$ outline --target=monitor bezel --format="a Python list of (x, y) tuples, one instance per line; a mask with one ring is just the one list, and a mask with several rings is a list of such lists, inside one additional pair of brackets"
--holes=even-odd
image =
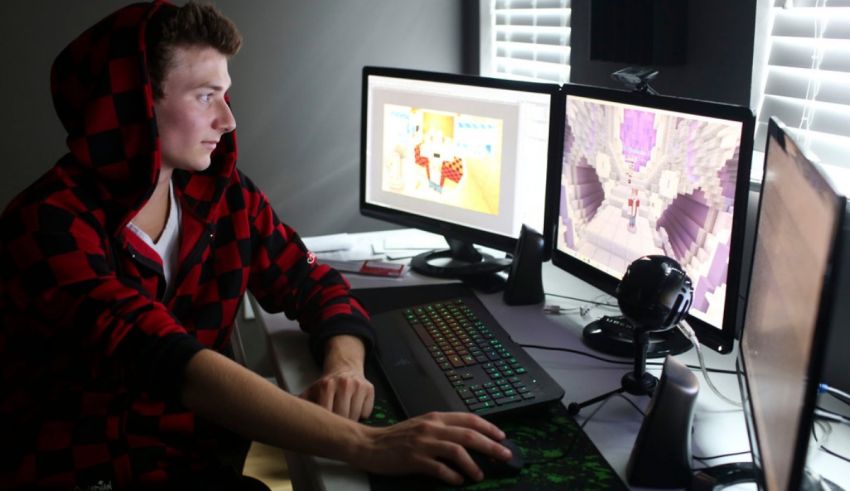
[[(575, 84), (566, 84), (562, 87), (564, 111), (560, 114), (564, 119), (567, 99), (571, 96), (583, 97), (656, 109), (672, 111), (739, 122), (742, 123), (738, 170), (736, 178), (735, 209), (730, 240), (730, 252), (724, 316), (720, 329), (689, 314), (687, 319), (702, 344), (720, 353), (728, 353), (732, 351), (738, 329), (738, 307), (745, 232), (755, 118), (750, 108), (722, 103), (657, 95)], [(557, 243), (554, 238), (558, 231), (559, 219), (561, 158), (559, 158), (558, 175), (558, 198), (550, 202), (553, 223), (552, 264), (577, 277), (610, 295), (614, 295), (620, 279), (606, 273), (557, 249)]]
[[(553, 195), (558, 192), (558, 175), (563, 136), (563, 122), (560, 86), (555, 84), (531, 82), (397, 68), (365, 66), (362, 72), (360, 170), (359, 208), (362, 215), (409, 227), (420, 229), (447, 237), (506, 252), (514, 252), (519, 237), (512, 237), (386, 207), (366, 201), (366, 171), (368, 99), (368, 84), (370, 75), (430, 82), (438, 82), (507, 90), (524, 91), (550, 95), (550, 118), (545, 190), (545, 203), (549, 203)], [(537, 230), (544, 238), (544, 260), (548, 260), (553, 246), (555, 217), (551, 216), (550, 206), (544, 204), (543, 230)]]
[[(832, 320), (834, 305), (839, 301), (839, 291), (836, 287), (837, 283), (837, 272), (840, 268), (842, 244), (842, 234), (847, 207), (847, 199), (836, 191), (830, 182), (814, 164), (814, 169), (832, 189), (837, 199), (837, 216), (823, 281), (818, 312), (815, 323), (802, 409), (796, 435), (791, 473), (789, 477), (789, 489), (799, 489), (803, 481), (809, 442), (809, 435), (813, 424), (819, 384), (825, 367), (828, 336)], [(765, 477), (759, 447), (760, 438), (750, 403), (750, 389), (743, 343), (739, 343), (737, 360), (738, 366), (737, 374), (742, 396), (742, 402), (755, 472), (758, 489), (766, 489)], [(771, 136), (778, 136), (792, 141), (805, 159), (810, 162), (814, 162), (796, 142), (778, 118), (770, 117), (768, 125), (763, 171), (767, 171), (767, 161), (769, 154), (769, 144)], [(758, 230), (762, 203), (761, 194), (764, 184), (763, 180), (759, 187), (759, 197), (754, 228)], [(751, 258), (755, 252), (758, 237), (754, 238), (752, 246)], [(744, 312), (743, 326), (746, 330), (746, 312)]]

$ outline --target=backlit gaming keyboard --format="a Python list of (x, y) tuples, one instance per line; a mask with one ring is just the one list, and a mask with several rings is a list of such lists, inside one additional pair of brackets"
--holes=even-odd
[(377, 354), (383, 372), (407, 416), (414, 416), (431, 411), (469, 411), (484, 415), (489, 415), (526, 408), (562, 398), (565, 392), (525, 351), (512, 340), (475, 296), (471, 296), (399, 309), (376, 315), (372, 318), (376, 333)]

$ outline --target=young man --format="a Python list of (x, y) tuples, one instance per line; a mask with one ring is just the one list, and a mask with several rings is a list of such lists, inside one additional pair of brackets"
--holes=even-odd
[[(69, 153), (7, 207), (0, 226), (0, 488), (112, 489), (208, 485), (231, 490), (239, 479), (224, 472), (216, 457), (229, 432), (296, 451), (339, 459), (376, 473), (423, 473), (457, 484), (463, 477), (448, 462), (473, 478), (482, 478), (466, 447), (505, 461), (511, 453), (495, 441), (505, 437), (495, 426), (472, 414), (431, 414), (379, 430), (355, 422), (372, 411), (373, 389), (363, 374), (363, 362), (372, 340), (367, 314), (349, 294), (349, 286), (338, 273), (318, 263), (291, 228), (279, 222), (263, 194), (236, 167), (235, 121), (226, 96), (230, 83), (227, 58), (237, 52), (241, 40), (232, 23), (210, 7), (191, 4), (180, 8), (158, 1), (123, 8), (87, 30), (57, 57), (51, 73), (55, 108), (68, 132)], [(249, 288), (265, 309), (294, 316), (311, 335), (311, 346), (325, 373), (307, 392), (312, 403), (288, 394), (220, 354), (226, 352), (239, 299)]]

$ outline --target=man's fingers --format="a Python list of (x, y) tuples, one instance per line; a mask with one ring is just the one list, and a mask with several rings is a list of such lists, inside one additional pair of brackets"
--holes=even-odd
[(499, 441), (504, 440), (506, 436), (502, 430), (492, 423), (476, 415), (469, 413), (450, 412), (446, 413), (429, 413), (428, 418), (438, 419), (448, 426), (454, 426), (472, 429), (487, 436), (493, 440)]
[(436, 448), (437, 455), (441, 460), (450, 463), (449, 468), (454, 472), (456, 469), (477, 481), (483, 480), (483, 473), (471, 457), (465, 447), (457, 443), (446, 441), (439, 441)]
[(334, 411), (334, 382), (329, 380), (330, 381), (319, 382), (325, 385), (317, 388), (318, 396), (316, 402), (322, 407), (330, 411)]
[(348, 380), (340, 380), (336, 385), (334, 394), (333, 395), (333, 412), (342, 416), (350, 419), (351, 400), (353, 393), (352, 381)]
[(360, 418), (367, 418), (371, 415), (374, 408), (374, 400), (375, 398), (374, 387), (370, 385), (365, 399), (361, 409)]
[(355, 388), (351, 397), (351, 401), (347, 418), (357, 421), (363, 411), (363, 407), (367, 394), (367, 387), (363, 386), (359, 386)]

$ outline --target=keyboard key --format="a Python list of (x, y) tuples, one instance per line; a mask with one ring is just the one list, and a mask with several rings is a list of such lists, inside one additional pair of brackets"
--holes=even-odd
[(507, 396), (505, 397), (499, 398), (495, 400), (496, 404), (501, 406), (502, 405), (510, 404), (515, 403), (521, 401), (521, 398), (517, 396)]
[(492, 408), (496, 406), (495, 402), (491, 401), (488, 401), (484, 402), (480, 402), (477, 404), (475, 404), (467, 407), (473, 412), (478, 411), (484, 410)]

